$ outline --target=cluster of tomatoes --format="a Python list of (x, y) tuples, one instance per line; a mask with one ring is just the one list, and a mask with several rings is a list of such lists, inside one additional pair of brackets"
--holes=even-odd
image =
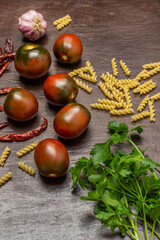
[[(53, 121), (53, 126), (56, 132), (61, 138), (72, 139), (77, 137), (83, 133), (87, 127), (90, 121), (91, 115), (88, 109), (81, 104), (74, 102), (75, 99), (78, 93), (78, 87), (73, 78), (66, 74), (60, 73), (49, 76), (45, 81), (43, 88), (44, 94), (50, 104), (62, 106), (61, 110), (57, 113)], [(69, 158), (68, 153), (64, 145), (60, 141), (49, 138), (41, 141), (35, 149), (34, 158), (38, 169), (41, 174), (48, 177), (58, 177), (64, 175), (68, 168), (69, 164)], [(17, 72), (22, 76), (26, 78), (33, 79), (44, 76), (49, 70), (51, 63), (51, 56), (47, 49), (39, 45), (32, 43), (21, 46), (16, 52), (16, 55), (14, 61)], [(17, 88), (10, 91), (4, 102), (4, 111), (9, 118), (18, 121), (27, 121), (35, 117), (38, 112), (38, 102), (36, 98), (32, 93), (25, 89)], [(69, 33), (61, 35), (56, 41), (53, 48), (54, 55), (59, 61), (67, 64), (77, 62), (81, 57), (83, 49), (81, 41), (76, 35)]]

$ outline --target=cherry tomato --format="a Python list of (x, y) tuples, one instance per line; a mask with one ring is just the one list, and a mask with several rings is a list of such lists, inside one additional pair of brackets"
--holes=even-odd
[(29, 43), (20, 47), (16, 52), (16, 57), (15, 55), (14, 61), (15, 67), (18, 73), (23, 77), (33, 79), (41, 77), (47, 73), (50, 67), (51, 63), (51, 59), (50, 54), (47, 49), (39, 45), (31, 43)]
[(16, 88), (16, 89), (11, 90), (8, 94), (4, 102), (3, 109), (4, 107), (4, 111), (8, 117), (14, 120), (21, 121), (26, 121), (31, 119), (37, 114), (38, 110), (38, 102), (36, 98), (32, 93), (25, 89), (20, 88)]
[(77, 103), (69, 103), (60, 110), (56, 115), (54, 119), (53, 125), (56, 132), (60, 137), (68, 139), (72, 139), (77, 137), (83, 133), (87, 127), (90, 121), (91, 115), (89, 111), (86, 107), (81, 104)]
[(78, 93), (78, 88), (77, 84), (73, 78), (66, 74), (58, 73), (59, 74), (55, 74), (48, 77), (45, 82), (43, 87), (44, 93), (48, 101), (52, 104), (61, 106), (73, 101), (76, 97)]
[(45, 139), (40, 142), (35, 149), (34, 156), (35, 163), (39, 171), (43, 176), (50, 177), (59, 177), (65, 174), (69, 166), (69, 156), (65, 146), (59, 141), (54, 139), (48, 138), (49, 139)]
[(66, 34), (62, 34), (56, 41), (53, 47), (53, 51), (55, 56), (60, 62), (65, 63), (73, 63), (77, 62), (80, 59), (82, 54), (83, 48), (81, 41), (78, 36), (75, 35), (70, 33), (64, 33)]

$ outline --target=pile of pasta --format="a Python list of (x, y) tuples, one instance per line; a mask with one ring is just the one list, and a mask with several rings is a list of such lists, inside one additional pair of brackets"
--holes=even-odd
[[(17, 154), (18, 157), (21, 157), (28, 153), (36, 147), (38, 143), (36, 142), (34, 142), (18, 151)], [(19, 167), (20, 168), (31, 175), (34, 176), (36, 172), (35, 171), (35, 170), (26, 164), (25, 164), (22, 162), (18, 162), (17, 164)], [(0, 165), (3, 166), (7, 159), (11, 151), (11, 149), (7, 146), (3, 151), (0, 157)], [(8, 180), (12, 178), (12, 173), (10, 172), (8, 172), (1, 177), (0, 178), (0, 186), (7, 182), (8, 182)]]
[(56, 19), (53, 23), (55, 27), (56, 26), (58, 30), (60, 30), (66, 26), (71, 22), (71, 17), (68, 15), (67, 15), (63, 17), (58, 19), (57, 21)]
[[(112, 70), (113, 72), (112, 74), (108, 72), (101, 75), (101, 81), (97, 84), (105, 96), (106, 97), (102, 99), (98, 99), (98, 102), (91, 104), (91, 107), (102, 110), (106, 110), (110, 112), (110, 114), (117, 115), (123, 115), (130, 114), (134, 113), (134, 112), (130, 90), (133, 89), (133, 93), (137, 94), (144, 95), (151, 92), (152, 90), (156, 88), (156, 82), (149, 78), (160, 72), (160, 62), (157, 62), (143, 65), (142, 71), (133, 79), (129, 78), (123, 79), (118, 79), (118, 70), (117, 63), (114, 57), (111, 61)], [(137, 121), (144, 118), (149, 117), (151, 122), (155, 122), (155, 114), (154, 101), (160, 100), (160, 92), (152, 96), (146, 95), (139, 105), (137, 109), (138, 113), (132, 116), (132, 121)], [(69, 73), (70, 76), (74, 77), (77, 75), (88, 81), (97, 82), (97, 76), (95, 71), (93, 67), (89, 61), (87, 61), (86, 66)], [(126, 77), (130, 77), (131, 72), (126, 63), (120, 60), (120, 65), (122, 69), (126, 76)], [(79, 87), (80, 87), (91, 93), (91, 88), (84, 83), (79, 84), (79, 80), (75, 79)], [(90, 71), (91, 76), (90, 76), (84, 72)], [(146, 81), (143, 83), (141, 83), (141, 79)], [(148, 110), (144, 111), (144, 110), (148, 105)]]

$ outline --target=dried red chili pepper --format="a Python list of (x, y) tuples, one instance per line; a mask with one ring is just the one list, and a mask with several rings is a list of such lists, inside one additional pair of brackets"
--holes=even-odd
[(17, 87), (8, 87), (0, 89), (0, 95), (7, 94), (8, 93), (13, 89), (18, 88), (22, 88), (19, 86)]
[(39, 135), (46, 129), (48, 122), (46, 118), (44, 118), (44, 120), (40, 126), (33, 130), (31, 130), (27, 132), (23, 133), (11, 134), (0, 135), (0, 141), (7, 141), (11, 142), (18, 141), (18, 142), (20, 141), (24, 141), (35, 137)]
[(4, 53), (8, 53), (13, 51), (13, 42), (10, 38), (6, 38), (5, 42)]
[(13, 52), (5, 53), (0, 55), (0, 61), (2, 61), (7, 58), (14, 58), (16, 53), (16, 51), (11, 51)]
[(10, 58), (7, 62), (7, 63), (4, 64), (0, 70), (0, 77), (6, 69), (10, 62)]
[(0, 112), (2, 112), (3, 111), (3, 107), (1, 105), (0, 107)]
[(2, 53), (2, 48), (0, 46), (0, 56)]
[(0, 66), (1, 66), (7, 63), (8, 62), (8, 58), (6, 59), (5, 59), (0, 62)]
[(2, 129), (10, 125), (9, 122), (3, 122), (5, 123), (0, 123), (0, 129)]

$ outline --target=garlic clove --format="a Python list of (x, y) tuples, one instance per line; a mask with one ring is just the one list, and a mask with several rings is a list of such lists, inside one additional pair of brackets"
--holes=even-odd
[(28, 12), (23, 14), (19, 19), (19, 29), (25, 37), (29, 39), (30, 40), (34, 41), (45, 35), (46, 30), (47, 26), (47, 22), (44, 20), (43, 15), (39, 13), (34, 10), (29, 10)]

